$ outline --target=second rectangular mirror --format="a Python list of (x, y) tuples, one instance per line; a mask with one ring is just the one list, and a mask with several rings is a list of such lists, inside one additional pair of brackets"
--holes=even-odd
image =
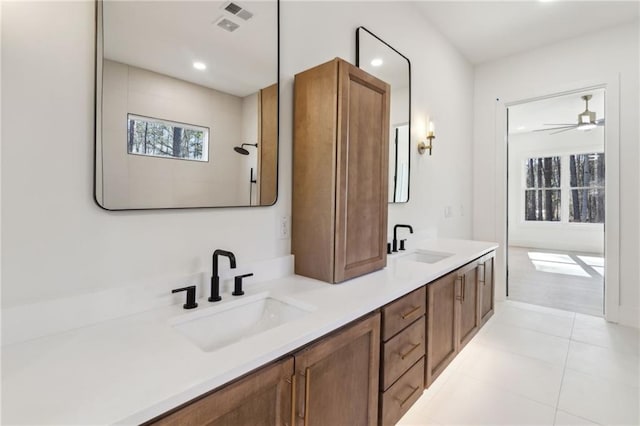
[(360, 68), (390, 84), (391, 88), (389, 166), (389, 203), (403, 203), (408, 202), (410, 185), (410, 152), (411, 116), (411, 69), (409, 60), (390, 45), (364, 27), (358, 27), (356, 31), (356, 65)]

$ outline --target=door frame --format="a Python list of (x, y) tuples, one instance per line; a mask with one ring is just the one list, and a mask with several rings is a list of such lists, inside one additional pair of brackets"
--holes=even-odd
[[(496, 295), (500, 300), (507, 296), (508, 270), (508, 127), (508, 108), (520, 104), (597, 89), (605, 89), (605, 109), (606, 113), (605, 138), (605, 223), (604, 252), (605, 256), (604, 317), (609, 322), (619, 322), (620, 290), (620, 177), (620, 74), (615, 74), (598, 81), (585, 81), (572, 83), (563, 87), (557, 87), (532, 93), (526, 93), (512, 99), (496, 99), (496, 131), (495, 136), (496, 158), (496, 196), (498, 220), (504, 226), (497, 226), (496, 237), (503, 248), (501, 259), (496, 259), (496, 271), (502, 276), (500, 292)], [(504, 215), (503, 220), (499, 220), (501, 215)]]

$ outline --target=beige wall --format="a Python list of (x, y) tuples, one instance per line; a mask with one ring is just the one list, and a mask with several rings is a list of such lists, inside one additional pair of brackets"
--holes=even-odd
[[(234, 152), (232, 147), (241, 144), (245, 123), (243, 119), (243, 99), (238, 97), (139, 68), (105, 59), (103, 71), (102, 149), (104, 174), (104, 206), (110, 209), (165, 207), (169, 206), (182, 207), (216, 205), (240, 205), (248, 203), (248, 194), (243, 197), (249, 177), (240, 173), (246, 166), (248, 159)], [(126, 148), (127, 113), (196, 125), (209, 128), (209, 162), (192, 161), (135, 155), (129, 155)]]

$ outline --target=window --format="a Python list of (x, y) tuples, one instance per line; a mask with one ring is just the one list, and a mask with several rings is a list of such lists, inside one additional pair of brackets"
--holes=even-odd
[(560, 156), (553, 157), (533, 158), (525, 159), (525, 172), (526, 176), (525, 197), (525, 221), (561, 221), (561, 191)]
[(209, 132), (208, 128), (128, 114), (128, 128), (127, 149), (129, 154), (200, 161), (208, 162), (208, 150)]
[(550, 222), (603, 224), (605, 219), (605, 157), (603, 152), (592, 152), (590, 153), (578, 153), (555, 156), (528, 158), (524, 160), (524, 175), (523, 179), (524, 203), (524, 220), (531, 222)]
[(594, 223), (604, 223), (605, 207), (605, 165), (604, 153), (591, 153), (589, 154), (578, 154), (569, 156), (570, 191), (569, 208), (569, 222)]

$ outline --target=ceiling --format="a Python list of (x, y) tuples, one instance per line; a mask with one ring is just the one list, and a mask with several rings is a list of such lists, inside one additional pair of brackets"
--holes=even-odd
[(640, 1), (556, 1), (522, 0), (520, 1), (417, 1), (416, 6), (431, 23), (471, 62), (476, 64), (514, 54), (563, 40), (635, 20), (640, 17)]
[[(233, 1), (253, 13), (253, 17), (246, 21), (231, 14), (223, 9), (229, 1), (103, 1), (104, 40), (104, 58), (142, 68), (238, 96), (244, 97), (277, 82), (277, 8), (275, 0), (257, 1)], [(228, 32), (214, 24), (224, 16), (241, 26), (233, 32)], [(203, 62), (207, 67), (205, 71), (195, 70), (193, 62)]]
[[(596, 119), (606, 118), (604, 109), (605, 101), (605, 89), (599, 89), (548, 98), (516, 105), (509, 108), (509, 133), (514, 134), (531, 132), (536, 129), (555, 127), (560, 126), (545, 126), (545, 124), (577, 124), (578, 120), (578, 114), (585, 110), (585, 102), (581, 98), (582, 95), (591, 94), (592, 98), (589, 102), (589, 110), (596, 113)], [(549, 132), (543, 132), (540, 134), (546, 134)]]

